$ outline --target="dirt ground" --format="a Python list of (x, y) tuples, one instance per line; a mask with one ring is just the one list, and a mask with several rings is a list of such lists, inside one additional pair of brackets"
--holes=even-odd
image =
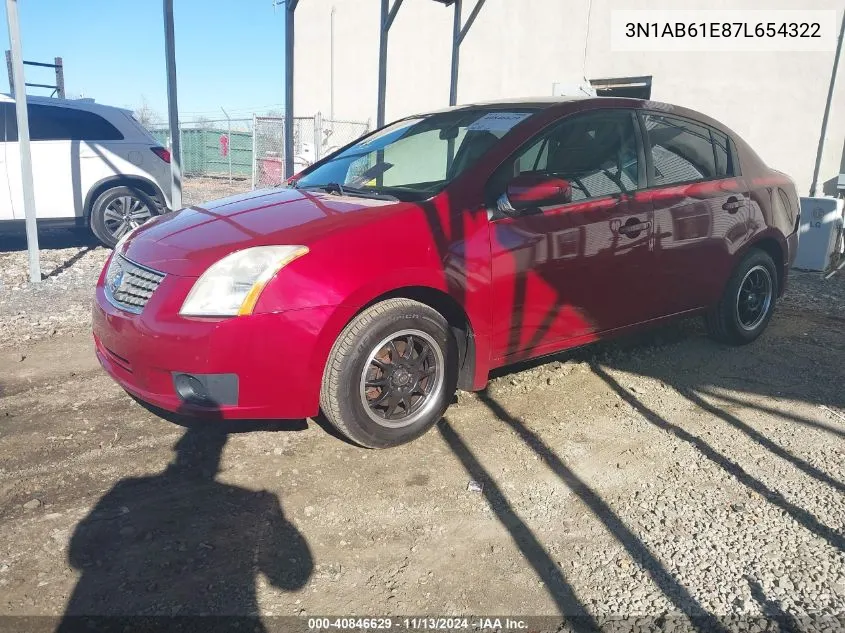
[(710, 342), (697, 321), (684, 321), (653, 332), (601, 344), (498, 373), (482, 394), (460, 393), (442, 422), (418, 442), (378, 453), (349, 445), (312, 420), (280, 423), (195, 423), (154, 413), (132, 400), (100, 369), (92, 351), (87, 308), (93, 282), (105, 256), (104, 250), (60, 235), (44, 255), (58, 268), (76, 259), (35, 289), (20, 278), (26, 254), (10, 240), (0, 244), (0, 410), (0, 615), (228, 613), (241, 615), (578, 614), (600, 619), (609, 615), (710, 614), (845, 615), (845, 276), (823, 281), (815, 274), (797, 273), (765, 336), (747, 347), (731, 348)]

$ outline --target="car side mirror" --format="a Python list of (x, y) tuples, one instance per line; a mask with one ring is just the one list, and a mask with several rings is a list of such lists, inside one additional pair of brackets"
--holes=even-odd
[(512, 179), (507, 186), (505, 196), (506, 200), (500, 200), (499, 209), (507, 213), (509, 209), (502, 209), (503, 203), (507, 202), (513, 212), (520, 211), (546, 205), (565, 204), (572, 201), (572, 188), (569, 181), (552, 176), (536, 174), (522, 174)]

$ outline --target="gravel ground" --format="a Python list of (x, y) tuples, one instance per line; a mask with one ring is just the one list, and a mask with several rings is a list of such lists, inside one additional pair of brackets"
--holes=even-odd
[(460, 395), (438, 428), (411, 445), (376, 453), (349, 446), (313, 422), (217, 427), (234, 432), (224, 435), (161, 417), (134, 402), (98, 368), (88, 340), (90, 295), (106, 251), (67, 234), (44, 241), (43, 270), (58, 271), (37, 287), (25, 283), (25, 249), (0, 253), (0, 571), (0, 614), (125, 613), (161, 614), (211, 612), (270, 615), (519, 613), (583, 615), (590, 618), (692, 614), (746, 618), (756, 615), (845, 616), (845, 392), (843, 386), (845, 276), (824, 280), (815, 274), (796, 272), (766, 335), (752, 345), (734, 349), (710, 343), (696, 320), (497, 372), (485, 393)]

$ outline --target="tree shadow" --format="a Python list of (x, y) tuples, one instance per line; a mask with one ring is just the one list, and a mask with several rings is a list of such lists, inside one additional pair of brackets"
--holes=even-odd
[[(267, 491), (255, 491), (216, 481), (228, 434), (219, 427), (208, 425), (204, 428), (190, 426), (174, 446), (175, 458), (160, 474), (122, 479), (99, 500), (95, 507), (77, 526), (69, 544), (68, 560), (81, 575), (69, 600), (59, 631), (68, 632), (81, 630), (104, 616), (247, 616), (255, 619), (260, 613), (255, 589), (259, 574), (273, 587), (287, 592), (303, 588), (313, 570), (313, 557), (305, 538), (286, 520), (277, 495)], [(251, 630), (265, 630), (259, 618), (250, 622)]]

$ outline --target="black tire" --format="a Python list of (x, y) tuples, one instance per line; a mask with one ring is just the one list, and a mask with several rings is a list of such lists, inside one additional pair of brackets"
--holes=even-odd
[(113, 231), (114, 218), (107, 217), (107, 213), (113, 213), (115, 208), (109, 209), (113, 205), (119, 208), (122, 200), (129, 199), (132, 205), (138, 204), (149, 211), (149, 215), (142, 221), (136, 222), (140, 224), (160, 213), (161, 207), (157, 200), (136, 187), (120, 185), (110, 188), (100, 193), (91, 205), (90, 220), (90, 228), (99, 241), (109, 248), (114, 248), (121, 236)]
[[(369, 448), (388, 448), (414, 440), (423, 434), (439, 421), (454, 395), (457, 381), (457, 344), (445, 318), (429, 306), (409, 299), (393, 298), (373, 305), (356, 316), (340, 334), (330, 353), (323, 377), (320, 402), (323, 414), (343, 435), (358, 445)], [(395, 385), (403, 380), (401, 363), (405, 362), (409, 367), (417, 360), (426, 364), (425, 372), (431, 372), (431, 392), (427, 395), (409, 396), (401, 411), (406, 414), (405, 421), (382, 419), (377, 407), (365, 405), (365, 401), (376, 404), (385, 394), (412, 387)], [(380, 350), (387, 350), (389, 363), (379, 362), (394, 369), (376, 367)], [(366, 387), (366, 376), (374, 377), (385, 383), (385, 387)], [(390, 351), (388, 338), (404, 333)], [(410, 378), (414, 385), (428, 385), (427, 378)], [(419, 348), (418, 358), (412, 358)], [(399, 360), (393, 358), (394, 351)]]
[[(705, 316), (705, 321), (709, 335), (717, 341), (733, 345), (743, 345), (751, 342), (760, 336), (767, 326), (773, 313), (778, 293), (778, 274), (772, 258), (764, 251), (753, 248), (739, 263), (729, 279), (719, 303), (711, 308)], [(752, 303), (746, 298), (751, 295), (743, 290), (743, 284), (751, 283), (757, 278), (768, 281), (767, 299)], [(750, 305), (759, 306), (759, 312), (748, 309)]]

